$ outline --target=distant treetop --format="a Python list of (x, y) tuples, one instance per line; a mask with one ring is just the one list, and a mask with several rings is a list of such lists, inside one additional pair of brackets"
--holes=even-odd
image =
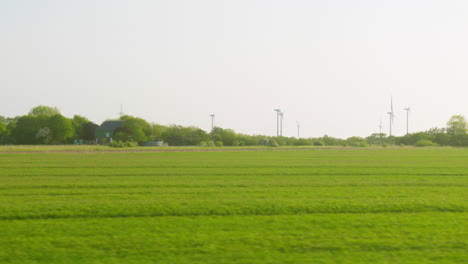
[(34, 116), (43, 116), (50, 117), (60, 113), (59, 109), (56, 107), (50, 107), (42, 105), (38, 105), (40, 106), (35, 107), (30, 110), (29, 115)]

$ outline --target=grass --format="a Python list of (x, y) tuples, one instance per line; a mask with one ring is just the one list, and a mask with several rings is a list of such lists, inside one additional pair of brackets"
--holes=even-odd
[(3, 152), (0, 156), (0, 255), (0, 263), (464, 263), (467, 258), (467, 204), (468, 149), (435, 148), (431, 149), (400, 148), (394, 149), (303, 149), (279, 151), (171, 152), (105, 152), (88, 150), (84, 152), (49, 153), (38, 148), (29, 153)]

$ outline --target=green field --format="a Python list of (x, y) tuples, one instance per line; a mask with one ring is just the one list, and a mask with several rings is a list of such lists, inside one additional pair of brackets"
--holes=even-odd
[(12, 149), (0, 149), (0, 263), (368, 263), (467, 263), (467, 221), (468, 149), (435, 148), (431, 149), (400, 148), (326, 149), (268, 150), (205, 152), (105, 152), (89, 149), (43, 152), (30, 149), (20, 149), (18, 154)]

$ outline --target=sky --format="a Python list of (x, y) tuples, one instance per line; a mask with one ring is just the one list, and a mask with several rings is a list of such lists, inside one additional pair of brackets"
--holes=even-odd
[(107, 119), (117, 118), (122, 104), (124, 113), (164, 125), (196, 126), (207, 131), (211, 129), (211, 114), (215, 114), (215, 125), (247, 134), (276, 135), (276, 107), (284, 112), (283, 136), (297, 136), (300, 124), (300, 137), (319, 137), (325, 135), (342, 138), (378, 134), (380, 122), (388, 135), (390, 102), (393, 97), (394, 114), (393, 135), (406, 134), (406, 107), (410, 107), (409, 132), (424, 131), (434, 127), (444, 127), (451, 116), (458, 114), (468, 117), (468, 0), (230, 0), (41, 0), (0, 0), (0, 115), (11, 117), (27, 114), (35, 105), (57, 106), (64, 116), (82, 115), (99, 124)]

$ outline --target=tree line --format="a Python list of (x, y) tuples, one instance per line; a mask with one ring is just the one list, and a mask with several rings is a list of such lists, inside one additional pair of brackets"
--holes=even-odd
[[(384, 145), (443, 146), (468, 146), (468, 127), (465, 117), (460, 115), (452, 116), (444, 128), (433, 128), (427, 131), (408, 134), (404, 136), (387, 136), (383, 134), (375, 133), (365, 138), (359, 137), (353, 137), (342, 139), (326, 136), (315, 138), (274, 137), (261, 135), (249, 135), (237, 133), (233, 130), (215, 127), (209, 132), (193, 126), (187, 126), (173, 125), (167, 126), (151, 123), (141, 118), (125, 115), (118, 120), (124, 121), (122, 127), (115, 130), (113, 140), (119, 142), (132, 142), (140, 145), (147, 141), (162, 140), (169, 145), (174, 146), (269, 146), (273, 147), (280, 146), (342, 146), (365, 147), (369, 145)], [(0, 144), (36, 145), (41, 144), (73, 144), (77, 139), (81, 140), (86, 144), (93, 144), (95, 139), (94, 131), (99, 126), (85, 117), (76, 115), (71, 118), (64, 117), (57, 108), (45, 106), (38, 106), (31, 109), (27, 115), (10, 118), (0, 116)]]

